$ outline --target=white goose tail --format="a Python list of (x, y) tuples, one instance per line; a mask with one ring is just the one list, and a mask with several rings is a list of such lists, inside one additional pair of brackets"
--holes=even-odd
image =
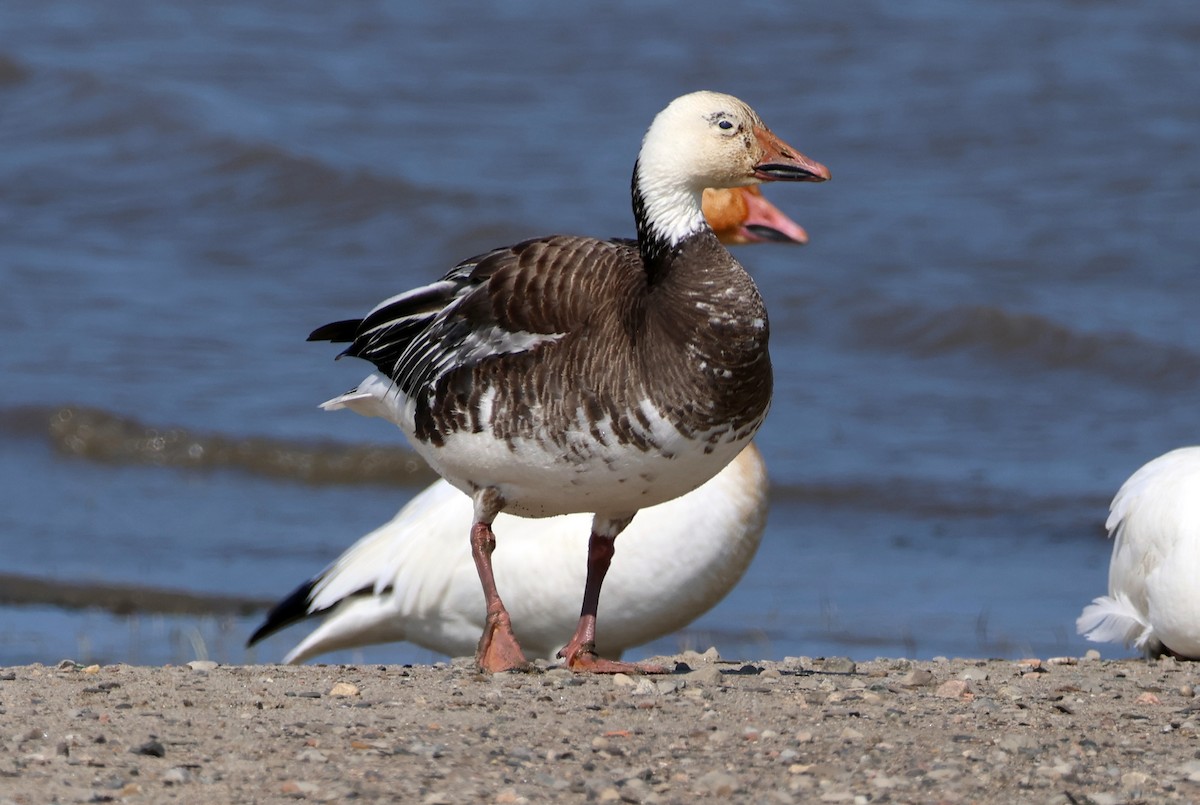
[(283, 662), (287, 664), (300, 664), (322, 654), (338, 650), (359, 648), (364, 645), (405, 640), (404, 623), (397, 616), (388, 599), (382, 596), (360, 596), (342, 601), (336, 611), (336, 617), (328, 618), (285, 656)]
[(1148, 656), (1161, 654), (1161, 645), (1145, 615), (1136, 608), (1125, 594), (1117, 593), (1114, 597), (1106, 596), (1095, 598), (1091, 604), (1085, 607), (1076, 622), (1077, 632), (1093, 642), (1120, 642), (1127, 646), (1133, 646)]

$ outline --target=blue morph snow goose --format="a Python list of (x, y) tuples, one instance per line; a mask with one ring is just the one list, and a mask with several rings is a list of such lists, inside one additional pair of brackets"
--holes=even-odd
[(378, 369), (354, 389), (324, 404), (327, 409), (345, 408), (394, 421), (441, 477), (473, 498), (471, 549), (487, 603), (487, 622), (475, 655), (483, 670), (500, 671), (527, 666), (492, 574), (493, 520), (501, 512), (536, 518), (583, 511), (593, 515), (582, 607), (576, 633), (559, 653), (571, 669), (598, 672), (659, 670), (601, 658), (594, 652), (595, 620), (601, 587), (613, 555), (616, 538), (640, 509), (673, 499), (701, 485), (728, 464), (748, 443), (765, 417), (772, 389), (766, 308), (750, 276), (719, 242), (701, 212), (703, 188), (748, 186), (767, 181), (824, 181), (830, 172), (775, 137), (749, 106), (729, 95), (699, 91), (676, 99), (655, 118), (643, 141), (631, 185), (637, 242), (558, 235), (529, 240), (463, 261), (437, 282), (388, 298), (361, 319), (335, 322), (315, 330), (309, 339), (351, 343), (342, 354), (367, 359)]
[[(408, 641), (440, 653), (458, 657), (473, 652), (484, 625), (486, 606), (467, 541), (457, 538), (471, 529), (472, 500), (441, 479), (414, 498), (392, 520), (369, 533), (273, 607), (248, 642), (249, 646), (299, 621), (323, 615), (325, 620), (286, 655), (284, 662), (301, 663), (328, 652), (390, 642)], [(753, 442), (712, 479), (684, 496), (640, 511), (622, 535), (622, 550), (614, 555), (598, 610), (597, 654), (615, 659), (628, 649), (678, 631), (718, 603), (744, 575), (760, 543), (767, 513), (767, 473)], [(493, 555), (493, 569), (523, 650), (549, 660), (570, 636), (576, 625), (571, 614), (584, 585), (589, 519), (583, 513), (536, 519), (500, 514), (492, 527), (503, 535), (503, 549)], [(704, 215), (723, 244), (807, 243), (807, 232), (752, 187), (706, 189), (701, 200)]]

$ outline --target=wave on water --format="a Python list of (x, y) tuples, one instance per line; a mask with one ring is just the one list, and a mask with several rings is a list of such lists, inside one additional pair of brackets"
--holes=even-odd
[[(1017, 506), (1023, 514), (1049, 518), (1061, 513), (1071, 516), (1080, 511), (1104, 512), (1109, 500), (1106, 496), (1050, 495), (1038, 497), (1022, 491), (1019, 503), (1014, 500), (1014, 491), (975, 484), (965, 481), (954, 483), (943, 480), (933, 483), (925, 479), (893, 477), (869, 480), (843, 480), (827, 483), (771, 485), (772, 503), (784, 502), (801, 505), (814, 505), (826, 508), (881, 511), (918, 519), (939, 518), (985, 518), (1010, 516)], [(1101, 517), (1097, 522), (1096, 533), (1103, 535)]]
[(130, 584), (91, 582), (70, 582), (59, 579), (46, 579), (10, 573), (0, 573), (0, 605), (26, 606), (47, 605), (67, 609), (100, 609), (119, 615), (154, 613), (165, 615), (252, 615), (275, 605), (276, 600), (219, 594), (211, 594)]
[[(88, 171), (89, 190), (105, 193), (107, 206), (124, 215), (126, 205), (149, 215), (177, 205), (193, 213), (208, 206), (222, 208), (244, 206), (247, 212), (311, 210), (324, 224), (353, 224), (384, 214), (435, 222), (449, 207), (458, 210), (495, 205), (475, 194), (419, 184), (379, 170), (375, 165), (344, 163), (336, 153), (323, 155), (295, 143), (276, 141), (272, 132), (227, 131), (226, 117), (216, 113), (202, 93), (195, 93), (185, 84), (159, 84), (130, 77), (70, 68), (30, 68), (0, 52), (0, 88), (18, 87), (10, 101), (12, 116), (26, 131), (24, 138), (48, 145), (44, 152), (47, 160), (58, 160), (59, 148), (79, 149)], [(39, 180), (45, 183), (61, 172), (61, 165), (47, 161)], [(74, 181), (76, 173), (63, 172)]]
[(319, 204), (325, 220), (340, 223), (353, 223), (382, 213), (410, 215), (441, 206), (464, 208), (483, 204), (479, 198), (468, 193), (416, 185), (399, 177), (380, 174), (363, 167), (339, 167), (315, 155), (296, 153), (275, 143), (242, 141), (224, 137), (214, 137), (193, 146), (212, 164), (215, 174), (234, 177), (252, 189), (256, 205), (271, 209), (295, 209), (315, 202)]
[[(60, 454), (106, 464), (147, 465), (186, 470), (243, 472), (265, 477), (316, 485), (375, 485), (413, 487), (431, 483), (438, 477), (415, 452), (401, 448), (196, 432), (181, 427), (149, 425), (131, 417), (91, 407), (70, 405), (62, 406), (27, 406), (0, 410), (0, 436), (7, 438), (45, 438)], [(848, 479), (822, 483), (771, 483), (771, 498), (776, 502), (839, 508), (880, 510), (927, 517), (993, 517), (1013, 511), (1012, 491), (968, 483), (948, 484), (942, 480), (935, 484), (919, 478), (885, 478), (865, 480)], [(1107, 499), (1081, 500), (1076, 497), (1052, 497), (1022, 500), (1022, 511), (1048, 514), (1103, 509)]]
[(318, 485), (369, 484), (412, 487), (427, 484), (437, 477), (416, 453), (401, 448), (311, 442), (194, 432), (182, 427), (148, 425), (128, 416), (85, 406), (26, 407), (0, 410), (0, 432), (9, 438), (42, 434), (62, 454), (109, 464), (148, 465), (195, 470), (235, 470), (263, 476)]
[(862, 347), (902, 349), (923, 357), (934, 357), (962, 351), (983, 350), (997, 356), (1048, 369), (1073, 369), (1100, 373), (1126, 383), (1174, 388), (1200, 380), (1200, 356), (1186, 348), (1150, 341), (1127, 332), (1080, 333), (1038, 314), (1014, 312), (987, 305), (966, 305), (934, 310), (920, 305), (898, 305), (866, 314), (854, 326)]
[(28, 77), (28, 72), (26, 68), (17, 61), (4, 54), (0, 54), (0, 87), (6, 87), (21, 83)]

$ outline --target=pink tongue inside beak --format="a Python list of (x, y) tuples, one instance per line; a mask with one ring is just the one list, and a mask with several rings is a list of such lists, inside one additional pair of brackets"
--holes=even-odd
[(745, 198), (747, 205), (747, 215), (742, 225), (746, 238), (753, 241), (788, 242), (803, 244), (808, 243), (808, 236), (805, 230), (760, 194), (747, 192)]

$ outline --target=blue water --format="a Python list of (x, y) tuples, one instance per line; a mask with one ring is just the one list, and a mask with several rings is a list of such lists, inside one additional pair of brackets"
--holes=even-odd
[[(400, 443), (387, 424), (317, 411), (315, 404), (355, 384), (366, 368), (303, 340), (313, 326), (360, 312), (488, 247), (547, 232), (632, 234), (627, 182), (644, 127), (671, 97), (702, 87), (730, 92), (748, 100), (779, 135), (833, 170), (832, 183), (768, 188), (769, 197), (810, 231), (808, 247), (759, 246), (738, 253), (763, 288), (771, 312), (777, 398), (759, 439), (775, 485), (770, 525), (744, 583), (688, 632), (646, 648), (646, 653), (714, 642), (726, 655), (1054, 655), (1086, 651), (1072, 624), (1081, 607), (1105, 589), (1108, 546), (1101, 529), (1110, 495), (1141, 462), (1198, 438), (1195, 389), (1200, 378), (1200, 7), (1190, 3), (1024, 2), (1004, 3), (716, 4), (413, 4), (16, 2), (0, 5), (0, 393), (0, 415), (83, 404), (155, 425), (238, 437)], [(0, 571), (68, 581), (122, 582), (270, 599), (284, 595), (417, 491), (368, 485), (315, 486), (230, 470), (198, 471), (88, 460), (58, 452), (40, 427), (0, 427)], [(155, 662), (193, 658), (199, 649), (229, 661), (278, 659), (299, 634), (287, 633), (246, 654), (240, 646), (256, 619), (108, 615), (32, 606), (1, 610), (0, 664), (77, 658)], [(428, 651), (395, 646), (354, 655), (354, 659), (429, 660)]]

